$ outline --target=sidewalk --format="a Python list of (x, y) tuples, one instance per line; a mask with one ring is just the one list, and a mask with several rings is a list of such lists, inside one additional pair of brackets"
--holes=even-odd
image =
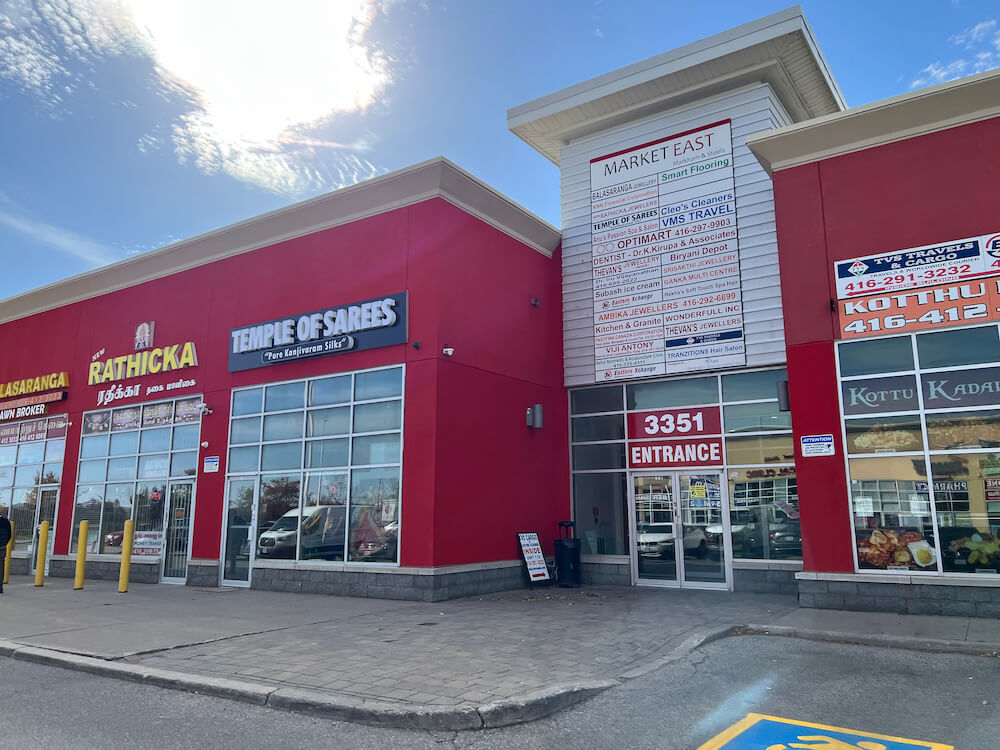
[(73, 592), (70, 579), (50, 579), (38, 590), (30, 579), (15, 577), (0, 599), (0, 654), (180, 689), (215, 694), (271, 706), (378, 725), (415, 728), (458, 729), (498, 726), (535, 719), (682, 657), (705, 642), (730, 635), (756, 633), (966, 653), (1000, 653), (1000, 620), (798, 609), (793, 596), (610, 587), (525, 590), (439, 603), (426, 603), (239, 590), (131, 584), (129, 594), (118, 594), (114, 582), (88, 582), (85, 591)]

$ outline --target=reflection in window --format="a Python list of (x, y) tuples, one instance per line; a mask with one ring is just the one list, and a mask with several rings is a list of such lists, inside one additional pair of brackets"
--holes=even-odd
[(944, 572), (997, 574), (1000, 570), (1000, 464), (1000, 453), (952, 453), (931, 456), (931, 470), (941, 544), (941, 560)]
[(882, 338), (873, 340), (845, 342), (840, 344), (838, 348), (841, 376), (846, 377), (914, 370), (912, 344), (909, 336), (890, 338)]
[(624, 420), (621, 414), (590, 417), (578, 417), (572, 419), (572, 441), (577, 442), (582, 442), (606, 440), (623, 440), (625, 436)]
[(607, 387), (591, 388), (575, 390), (570, 393), (572, 415), (619, 411), (623, 411), (623, 386), (609, 386)]
[(847, 439), (847, 453), (852, 454), (905, 452), (910, 451), (918, 451), (923, 449), (923, 438), (919, 414), (844, 420)]
[(922, 369), (951, 367), (1000, 361), (1000, 343), (996, 325), (975, 328), (962, 329), (921, 334), (916, 337), (919, 362)]
[[(393, 563), (398, 562), (399, 501), (402, 406), (402, 368), (391, 368), (265, 387), (265, 412), (281, 406), (288, 413), (264, 415), (262, 428), (258, 427), (258, 416), (231, 419), (229, 458), (230, 493), (261, 475), (256, 528), (246, 534), (246, 551), (237, 548), (231, 568), (239, 575), (240, 559), (274, 559)], [(231, 520), (229, 533), (241, 538), (245, 533)], [(292, 406), (299, 394), (307, 394), (309, 405)], [(384, 468), (356, 468), (384, 464)], [(226, 550), (236, 549), (226, 540)], [(294, 442), (266, 442), (290, 439)]]
[(936, 570), (938, 552), (934, 534), (927, 480), (923, 458), (901, 457), (850, 459), (849, 464), (851, 495), (859, 565), (863, 569), (877, 569), (895, 571)]
[(623, 471), (614, 473), (574, 474), (574, 517), (576, 521), (576, 534), (581, 540), (581, 550), (583, 554), (628, 555), (627, 540), (628, 536), (626, 475)]
[(750, 437), (730, 437), (726, 439), (726, 451), (728, 464), (753, 464), (790, 463), (794, 462), (793, 441), (790, 433), (780, 435), (765, 435)]
[(734, 558), (753, 559), (802, 559), (802, 538), (799, 518), (797, 485), (794, 467), (775, 468), (732, 468), (728, 469), (731, 531)]
[(791, 413), (779, 411), (777, 401), (760, 403), (732, 405), (725, 406), (723, 410), (726, 432), (757, 432), (787, 430), (791, 430)]
[(722, 376), (722, 386), (723, 400), (728, 402), (756, 400), (777, 398), (777, 383), (788, 379), (787, 371), (783, 369), (778, 370), (768, 370), (734, 374)]
[(706, 377), (635, 384), (626, 386), (628, 410), (642, 410), (717, 403), (720, 399), (717, 377)]
[(1000, 448), (1000, 410), (984, 410), (971, 412), (935, 413), (926, 415), (929, 450), (953, 450), (959, 448)]

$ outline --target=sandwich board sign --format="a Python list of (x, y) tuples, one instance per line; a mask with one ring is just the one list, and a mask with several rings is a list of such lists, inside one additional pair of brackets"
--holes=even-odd
[(529, 579), (531, 583), (551, 580), (536, 532), (525, 532), (517, 534), (523, 558), (527, 568)]

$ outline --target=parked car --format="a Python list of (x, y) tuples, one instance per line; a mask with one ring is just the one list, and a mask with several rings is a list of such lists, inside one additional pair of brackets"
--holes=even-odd
[[(640, 524), (638, 528), (637, 543), (640, 556), (657, 557), (668, 559), (674, 557), (675, 541), (675, 535), (673, 529), (673, 524)], [(684, 534), (683, 544), (686, 557), (690, 553), (698, 557), (704, 557), (708, 550), (705, 533), (702, 527), (694, 526), (686, 526)]]
[(757, 523), (745, 532), (743, 543), (743, 552), (745, 557), (771, 558), (782, 557), (797, 557), (802, 555), (802, 544), (801, 525), (798, 519), (785, 518), (765, 524)]
[[(730, 530), (733, 550), (739, 550), (743, 545), (746, 532), (757, 523), (758, 517), (752, 510), (734, 510), (731, 514)], [(724, 530), (723, 525), (721, 522), (705, 526), (705, 533), (708, 555), (717, 559), (721, 554), (723, 547)]]
[(279, 518), (265, 531), (260, 536), (257, 541), (257, 557), (277, 559), (295, 559), (299, 524), (301, 511), (297, 508), (287, 512)]

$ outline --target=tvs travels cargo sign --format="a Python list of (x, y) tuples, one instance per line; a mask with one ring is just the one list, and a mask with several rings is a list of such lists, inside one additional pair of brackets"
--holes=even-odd
[(233, 372), (296, 361), (312, 357), (356, 351), (404, 343), (407, 339), (407, 294), (403, 292), (383, 297), (232, 329), (231, 335), (228, 370)]
[(939, 328), (1000, 320), (1000, 232), (938, 244), (848, 259), (834, 264), (838, 298), (839, 337), (850, 338)]
[(607, 381), (746, 365), (731, 132), (730, 121), (724, 121), (591, 160), (591, 226), (596, 380)]

